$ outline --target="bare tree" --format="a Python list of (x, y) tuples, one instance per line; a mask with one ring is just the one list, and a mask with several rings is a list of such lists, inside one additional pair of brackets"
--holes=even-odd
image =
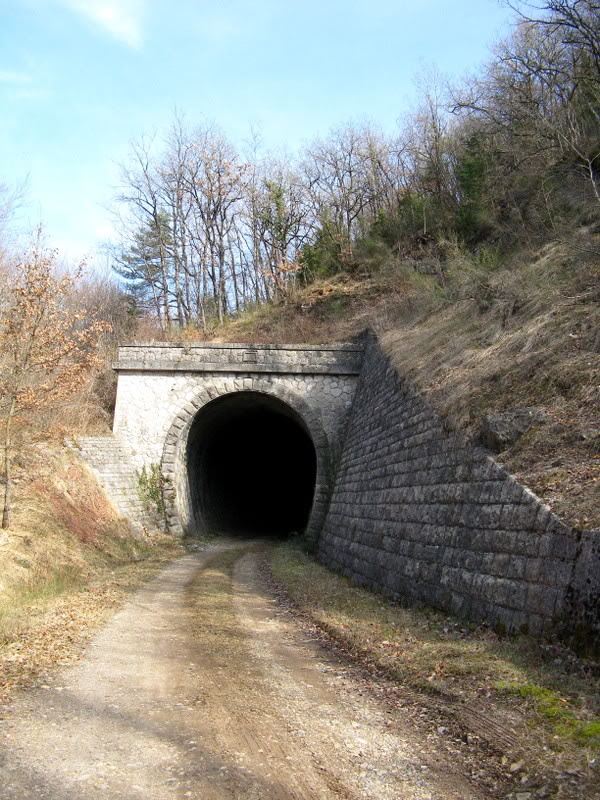
[(162, 198), (160, 176), (151, 154), (153, 141), (141, 140), (132, 144), (131, 153), (131, 164), (122, 166), (122, 185), (118, 200), (127, 205), (131, 218), (133, 229), (128, 231), (130, 238), (129, 245), (121, 259), (121, 267), (129, 266), (133, 256), (137, 273), (134, 277), (149, 287), (157, 316), (166, 331), (171, 327), (173, 320), (172, 290), (169, 257), (169, 221), (166, 215)]
[[(597, 45), (600, 40), (600, 20), (598, 4), (589, 0), (553, 0), (541, 7), (523, 3), (518, 5), (521, 20), (513, 36), (498, 45), (493, 60), (485, 74), (468, 89), (455, 94), (454, 110), (474, 115), (486, 123), (488, 132), (503, 134), (497, 141), (505, 152), (514, 154), (516, 169), (528, 168), (539, 174), (562, 163), (573, 166), (584, 175), (596, 201), (600, 201), (598, 170), (600, 166), (600, 76)], [(540, 11), (541, 16), (526, 15), (525, 9)]]
[(3, 471), (5, 484), (2, 529), (10, 526), (12, 499), (12, 465), (15, 442), (15, 431), (30, 423), (32, 415), (56, 405), (79, 389), (97, 362), (96, 352), (100, 337), (107, 328), (106, 324), (78, 311), (70, 310), (64, 302), (80, 275), (57, 277), (55, 273), (55, 254), (35, 247), (14, 269), (12, 282), (4, 301), (0, 316), (0, 413), (2, 424)]

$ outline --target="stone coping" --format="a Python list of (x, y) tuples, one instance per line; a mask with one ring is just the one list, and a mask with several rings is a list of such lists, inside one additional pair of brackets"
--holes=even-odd
[(188, 345), (162, 343), (142, 345), (138, 343), (119, 347), (117, 362), (113, 366), (117, 372), (178, 372), (201, 373), (220, 372), (244, 373), (358, 375), (362, 364), (364, 349), (360, 346), (351, 344), (317, 345), (272, 345), (222, 344), (216, 343)]
[(242, 343), (181, 343), (147, 342), (145, 343), (128, 343), (119, 346), (119, 351), (130, 348), (178, 348), (184, 350), (224, 349), (239, 350), (290, 351), (329, 351), (333, 352), (342, 351), (363, 353), (364, 345), (349, 343), (323, 344), (264, 344)]
[(324, 375), (358, 375), (360, 371), (360, 366), (355, 367), (342, 365), (289, 365), (236, 363), (226, 364), (203, 362), (197, 365), (189, 364), (150, 364), (140, 361), (134, 361), (124, 364), (115, 363), (112, 368), (119, 373), (170, 373), (174, 372), (195, 373), (203, 372), (210, 373), (242, 373), (247, 376), (253, 375), (257, 373), (266, 374), (301, 374)]

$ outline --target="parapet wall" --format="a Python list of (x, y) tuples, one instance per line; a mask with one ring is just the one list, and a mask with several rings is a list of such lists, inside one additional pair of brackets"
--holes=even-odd
[(320, 559), (361, 583), (380, 589), (395, 598), (431, 605), (469, 618), (484, 619), (504, 629), (544, 633), (554, 629), (568, 617), (571, 630), (579, 622), (598, 627), (600, 558), (597, 538), (589, 532), (583, 536), (569, 529), (536, 497), (483, 451), (470, 445), (462, 435), (446, 433), (440, 419), (410, 384), (400, 378), (374, 339), (368, 345), (346, 433), (329, 510), (319, 543)]
[(131, 370), (175, 372), (229, 372), (295, 374), (355, 375), (360, 369), (363, 352), (362, 345), (274, 345), (216, 344), (208, 343), (189, 345), (163, 343), (126, 345), (119, 347), (118, 359), (115, 368), (120, 372)]

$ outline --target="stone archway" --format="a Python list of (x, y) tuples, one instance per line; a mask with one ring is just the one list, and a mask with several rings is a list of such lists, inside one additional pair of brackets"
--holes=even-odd
[[(273, 411), (273, 425), (279, 419), (280, 432), (284, 430), (281, 420), (286, 417), (305, 431), (305, 435), (314, 449), (314, 493), (305, 529), (306, 536), (311, 539), (317, 536), (326, 511), (326, 505), (330, 491), (330, 445), (318, 415), (301, 397), (266, 377), (256, 377), (209, 384), (187, 398), (171, 425), (165, 439), (161, 467), (168, 528), (178, 536), (208, 526), (210, 514), (201, 520), (198, 514), (198, 489), (190, 482), (190, 434), (193, 439), (192, 446), (198, 448), (198, 427), (203, 416), (218, 407), (220, 401), (245, 396), (245, 407)], [(221, 428), (226, 418), (227, 409), (221, 408)], [(240, 417), (240, 403), (231, 421)], [(294, 425), (288, 424), (290, 437)], [(296, 442), (300, 443), (302, 437), (298, 436)], [(233, 400), (230, 404), (232, 410), (235, 405)], [(213, 412), (213, 422), (218, 416)], [(295, 480), (300, 475), (296, 471)]]
[(166, 505), (164, 520), (171, 533), (180, 534), (191, 528), (189, 488), (186, 479), (185, 455), (190, 428), (200, 409), (217, 398), (238, 392), (256, 392), (275, 397), (288, 404), (308, 434), (316, 452), (317, 466), (315, 497), (306, 534), (313, 539), (317, 538), (330, 496), (331, 474), (340, 455), (347, 422), (357, 388), (364, 350), (362, 344), (296, 345), (264, 345), (225, 343), (174, 344), (170, 343), (120, 345), (115, 369), (119, 375), (112, 437), (89, 437), (80, 443), (90, 464), (118, 509), (135, 525), (149, 528), (157, 524), (155, 509), (148, 505), (147, 488), (151, 487), (153, 497), (161, 477)]

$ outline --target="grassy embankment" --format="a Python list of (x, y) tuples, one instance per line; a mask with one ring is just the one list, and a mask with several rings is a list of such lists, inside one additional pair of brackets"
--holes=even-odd
[(506, 750), (513, 759), (525, 758), (523, 769), (575, 770), (586, 775), (600, 757), (600, 665), (580, 659), (559, 643), (543, 642), (526, 636), (502, 637), (486, 626), (473, 624), (434, 610), (400, 607), (377, 594), (355, 585), (316, 562), (297, 542), (285, 542), (272, 552), (272, 574), (300, 614), (337, 641), (343, 649), (369, 667), (384, 673), (406, 693), (437, 709), (498, 748)]
[(445, 260), (434, 263), (403, 259), (390, 253), (375, 263), (365, 257), (362, 271), (319, 280), (294, 294), (283, 304), (261, 306), (240, 315), (215, 331), (214, 341), (265, 342), (327, 342), (347, 340), (369, 326), (375, 330), (399, 371), (421, 389), (451, 428), (475, 435), (482, 416), (520, 406), (542, 406), (549, 422), (531, 431), (499, 457), (499, 461), (548, 503), (565, 521), (577, 527), (600, 529), (600, 228), (587, 227), (574, 231), (568, 239), (537, 246), (523, 246), (506, 254), (488, 248), (474, 254), (448, 243)]
[(116, 513), (89, 472), (72, 452), (55, 446), (39, 445), (28, 449), (21, 455), (13, 524), (9, 530), (0, 532), (0, 700), (5, 699), (14, 688), (43, 682), (51, 669), (75, 659), (94, 628), (101, 624), (128, 593), (146, 580), (165, 562), (180, 553), (180, 546), (175, 540), (156, 533), (137, 534)]
[[(374, 329), (400, 373), (412, 381), (443, 417), (448, 427), (476, 437), (481, 417), (517, 406), (541, 406), (549, 419), (496, 458), (543, 499), (571, 526), (600, 530), (600, 225), (576, 228), (568, 238), (504, 251), (486, 248), (474, 253), (448, 242), (444, 260), (416, 261), (388, 252), (373, 259), (363, 257), (363, 270), (319, 280), (293, 294), (285, 304), (262, 306), (242, 314), (216, 331), (215, 340), (259, 342), (321, 342), (349, 340), (367, 327)], [(530, 740), (582, 763), (600, 745), (599, 665), (583, 662), (565, 648), (526, 637), (503, 639), (485, 627), (475, 628), (437, 613), (399, 608), (336, 577), (297, 550), (282, 547), (275, 556), (274, 572), (299, 607), (353, 650), (364, 654), (407, 686), (446, 693), (456, 700), (481, 700), (486, 706), (517, 710), (523, 720), (536, 722), (534, 730), (525, 725)]]

